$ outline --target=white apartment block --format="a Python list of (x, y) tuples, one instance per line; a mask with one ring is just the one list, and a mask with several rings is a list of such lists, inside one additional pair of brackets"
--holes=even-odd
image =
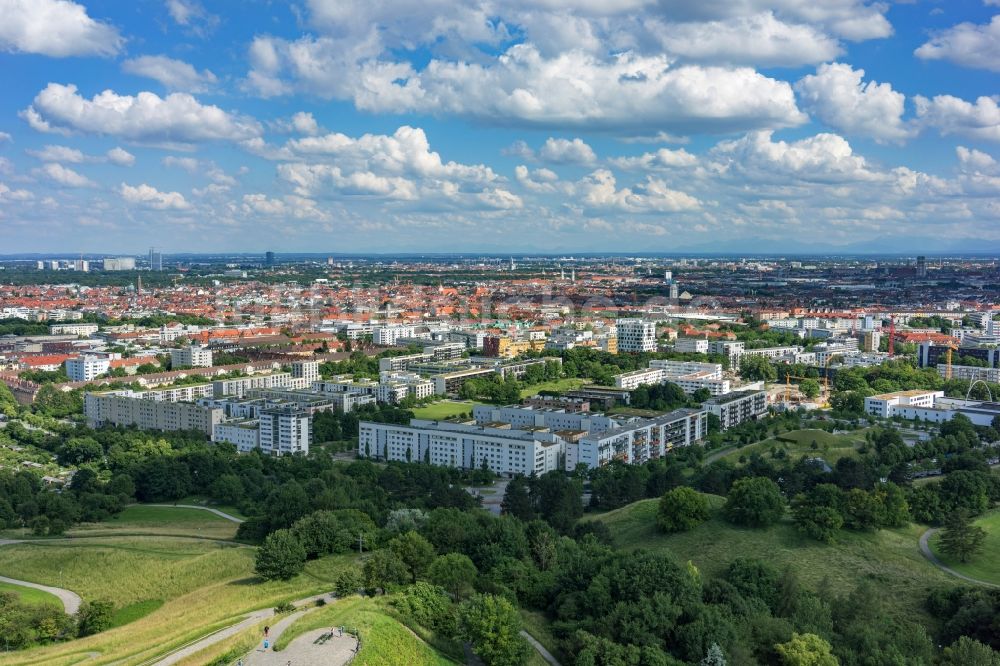
[(373, 341), (375, 345), (390, 346), (395, 345), (400, 338), (414, 337), (415, 331), (413, 326), (389, 326), (387, 327), (378, 327), (373, 329)]
[(380, 372), (380, 382), (376, 388), (376, 397), (379, 402), (390, 403), (397, 403), (409, 397), (419, 400), (434, 395), (434, 382), (413, 373)]
[(215, 424), (211, 438), (213, 442), (227, 442), (235, 445), (239, 453), (248, 453), (260, 447), (260, 427), (258, 419), (238, 419)]
[(619, 352), (656, 352), (656, 327), (655, 322), (650, 322), (640, 319), (618, 319), (616, 323), (618, 346)]
[(745, 343), (738, 341), (729, 341), (717, 340), (709, 342), (708, 353), (722, 355), (728, 357), (731, 369), (737, 369), (739, 364), (739, 357), (743, 352), (745, 347)]
[(662, 457), (675, 448), (694, 444), (707, 435), (707, 412), (703, 410), (680, 409), (652, 419), (636, 419), (615, 430), (585, 436), (576, 443), (567, 445), (566, 463), (567, 469), (572, 469), (577, 464), (585, 464), (589, 469), (605, 465), (617, 460), (627, 464), (641, 464), (649, 460)]
[(514, 405), (501, 407), (489, 405), (475, 405), (472, 414), (477, 424), (484, 426), (492, 424), (508, 424), (515, 429), (544, 428), (553, 431), (574, 431), (601, 432), (619, 427), (619, 422), (604, 414), (586, 411), (570, 411), (558, 408), (541, 408)]
[(664, 370), (668, 378), (673, 377), (680, 377), (686, 375), (697, 373), (702, 375), (705, 379), (722, 379), (723, 375), (723, 369), (721, 364), (717, 363), (707, 363), (691, 361), (665, 360), (652, 360), (648, 363), (650, 368), (658, 368)]
[(866, 397), (864, 401), (864, 411), (868, 414), (879, 417), (888, 418), (895, 416), (902, 416), (906, 418), (914, 418), (906, 415), (906, 408), (933, 408), (937, 399), (944, 397), (944, 391), (908, 390)]
[(79, 357), (65, 360), (66, 373), (72, 381), (79, 382), (91, 381), (96, 378), (108, 372), (110, 365), (110, 359), (106, 357), (102, 357), (87, 355)]
[(666, 374), (663, 369), (649, 367), (651, 368), (640, 369), (615, 375), (615, 387), (624, 390), (633, 390), (643, 385), (650, 385), (661, 384), (666, 381)]
[(211, 367), (213, 364), (213, 358), (212, 351), (205, 347), (190, 345), (182, 348), (170, 350), (172, 368), (176, 369), (183, 367)]
[(467, 469), (478, 468), (484, 464), (495, 473), (507, 475), (538, 475), (560, 469), (565, 452), (565, 442), (553, 433), (507, 429), (413, 419), (408, 426), (367, 422), (360, 422), (358, 456), (382, 460), (409, 462), (428, 462), (435, 465)]
[(755, 420), (767, 413), (767, 393), (763, 391), (739, 391), (715, 397), (702, 404), (703, 408), (720, 419), (722, 429), (725, 430), (750, 420)]
[(215, 425), (223, 421), (223, 410), (219, 408), (206, 407), (186, 402), (171, 402), (133, 397), (129, 391), (121, 392), (87, 393), (84, 398), (84, 413), (91, 427), (99, 427), (104, 425), (135, 426), (142, 430), (197, 430), (211, 437)]
[(296, 361), (291, 364), (291, 378), (302, 380), (305, 387), (311, 386), (312, 384), (320, 379), (320, 373), (319, 371), (320, 361)]
[(49, 329), (50, 335), (65, 335), (88, 336), (95, 334), (99, 329), (98, 325), (93, 323), (76, 323), (74, 324), (59, 324), (51, 325)]
[(276, 456), (299, 454), (307, 455), (312, 438), (312, 416), (305, 410), (268, 409), (261, 412), (259, 416), (260, 448), (265, 453)]
[(227, 396), (244, 397), (251, 389), (268, 389), (277, 388), (298, 389), (307, 388), (311, 383), (304, 379), (295, 379), (291, 373), (285, 372), (271, 374), (212, 381), (212, 394), (216, 397)]
[(702, 353), (707, 354), (709, 351), (709, 342), (707, 339), (684, 337), (678, 337), (674, 343), (674, 350), (678, 352), (687, 353)]

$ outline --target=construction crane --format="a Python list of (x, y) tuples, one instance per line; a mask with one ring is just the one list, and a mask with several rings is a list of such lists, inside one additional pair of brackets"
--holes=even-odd
[(888, 341), (888, 355), (890, 359), (894, 356), (894, 352), (895, 334), (896, 333), (894, 319), (894, 314), (890, 314), (889, 338)]
[(953, 342), (946, 342), (947, 349), (945, 354), (946, 360), (946, 366), (945, 379), (949, 381), (952, 377), (952, 352), (959, 349), (958, 345)]

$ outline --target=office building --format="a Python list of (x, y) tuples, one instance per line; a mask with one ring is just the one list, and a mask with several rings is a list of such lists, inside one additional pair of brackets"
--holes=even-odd
[(206, 347), (190, 345), (177, 349), (170, 349), (171, 363), (171, 367), (175, 369), (189, 367), (211, 367), (213, 364), (213, 352)]
[(149, 262), (151, 271), (163, 271), (162, 253), (158, 251), (154, 248), (150, 248), (149, 253)]
[(275, 263), (275, 253), (272, 251), (267, 251), (265, 254), (265, 264), (268, 266), (273, 266)]
[(936, 399), (944, 397), (944, 391), (912, 390), (907, 390), (866, 397), (864, 401), (864, 413), (883, 418), (889, 418), (895, 416), (901, 416), (905, 418), (912, 418), (912, 408), (934, 408)]
[(65, 366), (66, 372), (71, 381), (80, 382), (85, 382), (90, 381), (108, 372), (110, 367), (110, 359), (106, 357), (102, 357), (89, 355), (85, 355), (75, 358), (70, 358), (65, 361)]
[(927, 274), (926, 257), (922, 255), (917, 257), (916, 266), (916, 274), (918, 278), (926, 278)]
[(656, 327), (655, 322), (650, 322), (640, 319), (618, 319), (616, 323), (617, 335), (617, 345), (620, 352), (634, 353), (641, 352), (655, 352), (657, 347), (656, 342)]
[(464, 469), (474, 469), (485, 465), (495, 473), (511, 476), (518, 474), (528, 476), (534, 474), (539, 475), (562, 468), (566, 444), (560, 437), (551, 432), (494, 428), (484, 426), (412, 419), (408, 425), (361, 422), (359, 428), (358, 456), (367, 458), (405, 462), (426, 462), (431, 464)]
[(750, 391), (739, 391), (713, 397), (702, 404), (703, 408), (720, 419), (722, 429), (725, 430), (747, 421), (756, 420), (767, 413), (767, 392), (760, 390), (752, 390)]

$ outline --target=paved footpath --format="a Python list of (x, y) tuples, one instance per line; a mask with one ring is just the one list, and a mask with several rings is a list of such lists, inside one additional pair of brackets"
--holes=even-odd
[(561, 666), (560, 662), (539, 642), (525, 630), (521, 630), (520, 635), (525, 638), (532, 647), (539, 653), (542, 658), (552, 666)]
[(285, 666), (289, 663), (293, 666), (341, 666), (348, 663), (354, 655), (357, 647), (357, 640), (349, 634), (332, 637), (322, 644), (316, 641), (331, 630), (324, 628), (308, 632), (296, 638), (280, 652), (257, 650), (244, 659), (245, 666)]
[(1000, 588), (1000, 585), (970, 577), (959, 572), (943, 564), (934, 554), (929, 547), (928, 543), (931, 536), (938, 531), (939, 528), (931, 528), (924, 532), (919, 539), (919, 547), (924, 556), (933, 564), (947, 573), (972, 583), (994, 588)]
[[(170, 666), (182, 660), (259, 623), (264, 620), (274, 616), (274, 608), (265, 608), (249, 614), (241, 621), (195, 641), (172, 652), (153, 662), (154, 666)], [(328, 595), (316, 595), (292, 603), (299, 608), (314, 605), (317, 599), (326, 597)], [(292, 617), (299, 618), (302, 613), (295, 613)]]
[[(0, 576), (0, 581), (12, 584), (44, 591), (49, 593), (59, 598), (62, 602), (66, 613), (71, 615), (77, 612), (82, 602), (81, 597), (75, 593), (69, 590), (11, 578)], [(23, 542), (21, 540), (11, 539), (0, 539), (0, 546), (17, 544)]]
[(244, 520), (214, 508), (205, 506), (184, 504), (137, 504), (133, 506), (148, 506), (168, 508), (181, 508), (203, 510), (207, 511), (232, 522), (239, 523), (243, 523)]

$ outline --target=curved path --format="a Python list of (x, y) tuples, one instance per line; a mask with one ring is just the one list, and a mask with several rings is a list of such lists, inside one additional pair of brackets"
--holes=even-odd
[(930, 562), (942, 570), (949, 574), (969, 582), (976, 584), (994, 588), (1000, 588), (1000, 585), (968, 576), (957, 571), (947, 566), (938, 559), (931, 550), (929, 546), (929, 540), (940, 528), (932, 528), (925, 531), (919, 538), (919, 546), (922, 553)]
[[(53, 595), (60, 599), (63, 604), (65, 612), (70, 615), (74, 614), (78, 611), (82, 601), (81, 597), (72, 591), (64, 589), (21, 580), (0, 576), (0, 581), (15, 585), (37, 589)], [(10, 539), (0, 539), (0, 546), (11, 545), (24, 542), (22, 540)]]
[(202, 510), (207, 511), (232, 522), (239, 523), (243, 523), (244, 520), (214, 508), (205, 506), (184, 504), (136, 504), (132, 506), (149, 506), (167, 508), (181, 508)]
[[(259, 623), (275, 615), (273, 608), (266, 608), (248, 613), (244, 619), (208, 635), (175, 649), (169, 653), (141, 663), (156, 666), (169, 666), (182, 660)], [(296, 612), (279, 622), (271, 633), (271, 639), (274, 640), (294, 618), (296, 619), (302, 615)], [(316, 600), (327, 597), (326, 594), (311, 596), (291, 603), (299, 609), (315, 604)], [(278, 625), (282, 622), (287, 622), (279, 632)]]
[[(322, 628), (299, 635), (279, 652), (258, 648), (244, 659), (245, 666), (285, 666), (289, 662), (297, 666), (341, 666), (350, 662), (355, 655), (358, 645), (356, 638), (346, 633), (341, 636), (330, 637), (325, 641), (319, 642), (322, 637), (329, 633), (330, 629)], [(272, 635), (276, 637), (276, 626), (272, 631)]]
[(538, 641), (526, 631), (522, 629), (519, 634), (525, 638), (528, 642), (550, 666), (561, 666), (560, 662)]

